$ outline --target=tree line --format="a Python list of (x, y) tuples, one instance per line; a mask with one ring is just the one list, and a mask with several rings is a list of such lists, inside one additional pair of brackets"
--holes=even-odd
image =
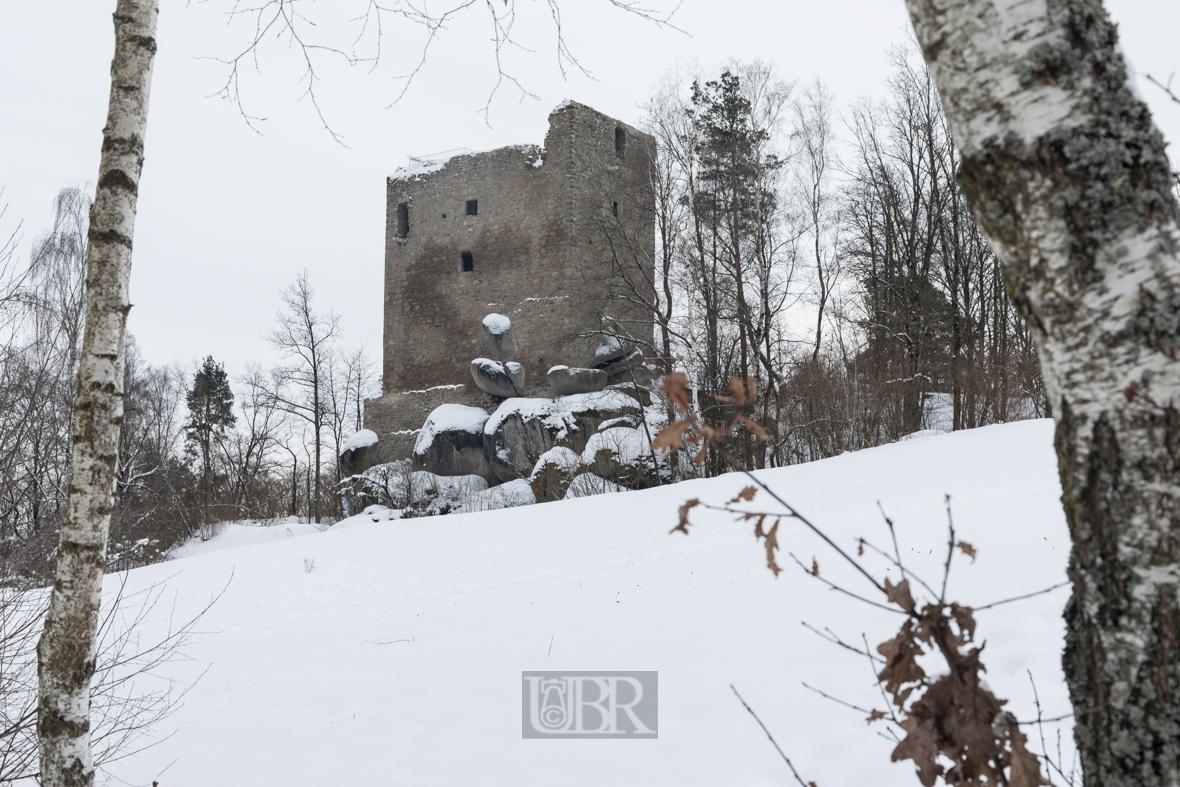
[[(645, 124), (659, 146), (649, 194), (628, 196), (655, 211), (655, 259), (648, 258), (612, 210), (602, 226), (613, 254), (610, 296), (636, 303), (656, 326), (649, 356), (665, 369), (688, 369), (703, 417), (720, 422), (731, 378), (755, 379), (760, 395), (746, 410), (767, 430), (767, 443), (741, 438), (729, 450), (749, 467), (786, 465), (878, 445), (934, 425), (957, 430), (1048, 413), (1031, 336), (1007, 297), (999, 264), (974, 222), (956, 177), (960, 163), (930, 75), (912, 51), (896, 50), (885, 100), (858, 100), (842, 111), (820, 81), (801, 87), (781, 79), (764, 63), (732, 63), (711, 78), (671, 76), (657, 86), (645, 107)], [(209, 536), (218, 521), (294, 516), (317, 522), (341, 515), (335, 448), (362, 425), (363, 400), (374, 382), (375, 370), (363, 351), (344, 346), (337, 315), (317, 309), (306, 271), (281, 293), (282, 307), (267, 338), (285, 361), (271, 370), (253, 363), (234, 381), (211, 356), (195, 369), (148, 364), (130, 337), (124, 374), (126, 396), (108, 560), (115, 569), (151, 562), (184, 537)], [(56, 200), (53, 228), (35, 242), (30, 264), (21, 270), (7, 248), (2, 307), (6, 338), (0, 362), (0, 482), (0, 576), (47, 579), (68, 486), (72, 415), (84, 317), (89, 196), (68, 188)], [(725, 460), (711, 454), (703, 472), (725, 472)]]
[[(309, 277), (305, 271), (283, 292), (275, 328), (266, 336), (284, 361), (269, 370), (253, 363), (235, 380), (210, 356), (194, 368), (149, 363), (129, 335), (124, 370), (124, 416), (119, 446), (107, 568), (119, 570), (158, 561), (171, 546), (190, 537), (209, 537), (219, 521), (294, 517), (318, 523), (341, 514), (336, 486), (340, 480), (334, 449), (361, 426), (361, 403), (374, 382), (373, 366), (362, 349), (344, 346), (337, 315), (317, 309)], [(89, 197), (81, 188), (66, 188), (56, 197), (53, 226), (35, 241), (27, 267), (15, 260), (15, 232), (1, 251), (0, 327), (4, 332), (0, 362), (0, 582), (21, 587), (50, 581), (69, 482), (76, 374), (85, 319)]]
[[(657, 232), (654, 259), (622, 222), (606, 218), (601, 225), (612, 253), (612, 297), (638, 305), (656, 324), (651, 353), (665, 370), (687, 370), (702, 414), (712, 423), (725, 420), (717, 396), (728, 396), (731, 378), (754, 378), (761, 396), (748, 408), (770, 435), (766, 446), (742, 437), (730, 450), (749, 468), (808, 461), (893, 441), (926, 428), (962, 429), (1048, 414), (1032, 337), (1008, 299), (999, 263), (975, 224), (957, 179), (960, 162), (931, 76), (913, 50), (896, 49), (884, 100), (862, 99), (841, 110), (820, 80), (804, 86), (780, 79), (766, 62), (732, 63), (712, 76), (673, 74), (657, 86), (645, 107), (645, 126), (657, 142), (658, 162), (648, 193), (631, 195), (637, 209), (649, 203)], [(725, 472), (725, 461), (711, 455), (705, 472)]]

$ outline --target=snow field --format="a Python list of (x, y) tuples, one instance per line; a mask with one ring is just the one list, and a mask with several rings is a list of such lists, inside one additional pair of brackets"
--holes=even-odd
[[(226, 589), (198, 626), (203, 633), (165, 675), (186, 686), (207, 670), (161, 733), (174, 736), (109, 770), (127, 783), (182, 787), (213, 784), (303, 786), (358, 783), (389, 785), (782, 785), (792, 782), (788, 769), (728, 687), (735, 683), (807, 780), (823, 785), (916, 785), (911, 763), (891, 764), (884, 728), (803, 688), (802, 681), (865, 708), (884, 708), (868, 662), (804, 630), (801, 620), (857, 643), (863, 634), (873, 646), (893, 636), (901, 618), (835, 594), (796, 567), (786, 552), (820, 564), (821, 575), (866, 595), (872, 589), (802, 525), (784, 519), (779, 529), (781, 577), (772, 577), (750, 524), (696, 508), (690, 536), (669, 533), (685, 498), (722, 503), (747, 484), (737, 474), (666, 487), (479, 513), (377, 522), (359, 516), (321, 533), (207, 552), (130, 572), (127, 592), (165, 582), (169, 599), (143, 626), (143, 638), (161, 637), (170, 619), (185, 620)], [(979, 551), (975, 564), (957, 552), (948, 597), (975, 606), (1062, 582), (1068, 549), (1049, 421), (1030, 421), (909, 441), (759, 475), (851, 552), (859, 535), (887, 546), (878, 499), (896, 524), (903, 560), (933, 584), (940, 581), (947, 539), (944, 495), (950, 493), (957, 535)], [(535, 669), (659, 671), (659, 739), (645, 741), (521, 740), (520, 672)], [(1026, 669), (1033, 671), (1047, 717), (1070, 710), (1060, 667), (1065, 589), (977, 614), (989, 684), (1021, 719), (1036, 718)], [(1061, 725), (1067, 763), (1071, 753), (1069, 724)], [(875, 576), (886, 574), (884, 560), (867, 561)], [(770, 506), (760, 495), (750, 507)], [(1045, 733), (1055, 747), (1054, 724)]]

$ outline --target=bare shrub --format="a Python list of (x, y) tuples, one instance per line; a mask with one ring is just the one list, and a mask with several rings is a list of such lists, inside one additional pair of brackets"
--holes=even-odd
[[(182, 650), (196, 633), (196, 625), (221, 594), (184, 624), (170, 628), (162, 638), (144, 643), (141, 632), (144, 623), (161, 602), (165, 586), (158, 583), (131, 594), (125, 593), (125, 581), (106, 607), (99, 626), (96, 667), (90, 690), (90, 715), (95, 764), (98, 768), (141, 751), (161, 740), (160, 724), (178, 710), (188, 689), (161, 675), (160, 667), (184, 658)], [(37, 672), (36, 646), (49, 599), (46, 590), (22, 590), (0, 587), (0, 784), (38, 777), (38, 752), (36, 734)]]

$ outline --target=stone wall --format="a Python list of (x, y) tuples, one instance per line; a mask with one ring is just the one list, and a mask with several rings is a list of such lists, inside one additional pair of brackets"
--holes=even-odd
[[(654, 157), (653, 138), (577, 102), (566, 102), (551, 113), (544, 147), (525, 145), (454, 157), (443, 162), (404, 168), (388, 179), (382, 398), (366, 404), (366, 424), (383, 442), (398, 443), (380, 454), (386, 459), (408, 457), (414, 439), (392, 434), (419, 428), (431, 408), (449, 400), (493, 410), (498, 403), (473, 386), (469, 369), (471, 358), (494, 356), (482, 329), (482, 317), (496, 311), (511, 318), (526, 376), (526, 395), (549, 396), (545, 374), (552, 365), (592, 366), (603, 314), (617, 319), (639, 342), (652, 342), (652, 319), (623, 300), (611, 297), (612, 254), (651, 267), (654, 257), (654, 227), (649, 175)], [(468, 200), (477, 200), (476, 215), (468, 215)], [(470, 270), (464, 270), (464, 255), (470, 255)], [(407, 394), (425, 390), (451, 393)]]

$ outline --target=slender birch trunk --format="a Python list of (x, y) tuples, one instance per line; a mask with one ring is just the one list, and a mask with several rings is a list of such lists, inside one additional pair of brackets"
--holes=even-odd
[(116, 474), (116, 463), (123, 413), (125, 330), (132, 243), (138, 184), (141, 172), (158, 9), (157, 0), (118, 0), (114, 18), (116, 45), (111, 70), (112, 83), (95, 201), (91, 209), (87, 266), (87, 313), (77, 376), (71, 476), (58, 551), (56, 580), (38, 649), (38, 735), (40, 751), (41, 784), (50, 787), (90, 787), (95, 782), (90, 742), (90, 683), (95, 667), (97, 624)]
[(1067, 631), (1064, 666), (1075, 711), (1075, 734), (1087, 787), (1173, 787), (1180, 782), (1180, 406), (1180, 257), (1177, 245), (1177, 213), (1163, 140), (1143, 103), (1131, 91), (1116, 32), (1099, 0), (907, 0), (917, 36), (935, 78), (963, 160), (962, 179), (978, 222), (1001, 261), (1011, 295), (1036, 338), (1045, 385), (1057, 425), (1056, 441), (1065, 510), (1073, 542), (1070, 569), (1074, 592), (1065, 612)]

